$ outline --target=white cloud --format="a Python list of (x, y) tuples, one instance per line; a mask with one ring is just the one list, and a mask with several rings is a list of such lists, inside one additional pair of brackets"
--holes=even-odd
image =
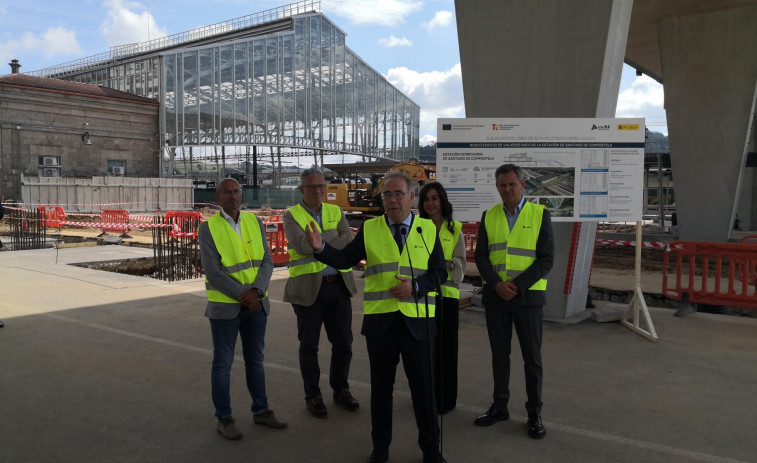
[(437, 130), (437, 118), (464, 117), (464, 106), (461, 69), (459, 62), (447, 71), (418, 72), (404, 67), (389, 69), (386, 77), (388, 81), (398, 88), (421, 107), (420, 118), (420, 137), (424, 145), (435, 141)]
[(667, 128), (666, 113), (664, 107), (664, 95), (663, 86), (653, 79), (644, 75), (635, 78), (630, 87), (620, 91), (616, 111), (616, 117), (645, 117), (645, 124), (651, 130), (661, 132), (667, 134), (668, 130)]
[(397, 38), (392, 35), (388, 38), (383, 38), (379, 39), (378, 44), (387, 47), (410, 46), (414, 43), (405, 37)]
[(446, 11), (438, 11), (432, 20), (426, 23), (422, 23), (421, 26), (425, 28), (429, 31), (437, 27), (445, 27), (449, 26), (452, 22), (452, 12), (444, 10)]
[(636, 78), (630, 87), (620, 92), (616, 109), (616, 115), (619, 117), (637, 116), (650, 109), (664, 107), (664, 97), (663, 86), (648, 76), (643, 75)]
[(75, 57), (83, 54), (82, 50), (76, 38), (76, 32), (60, 27), (51, 27), (40, 35), (36, 35), (30, 32), (23, 33), (20, 38), (5, 42), (0, 43), (0, 59), (3, 63), (7, 63), (11, 59), (18, 59), (23, 67), (24, 63), (23, 54), (40, 54), (48, 59), (56, 56), (63, 57)]
[(107, 10), (107, 17), (102, 23), (100, 27), (107, 44), (111, 46), (127, 44), (145, 41), (152, 39), (167, 36), (166, 32), (157, 26), (153, 17), (148, 11), (138, 11), (144, 8), (141, 4), (122, 0), (107, 0), (102, 4)]
[(422, 8), (423, 4), (421, 1), (405, 0), (322, 0), (321, 4), (324, 12), (329, 13), (333, 13), (339, 16), (346, 18), (355, 24), (375, 24), (387, 26), (395, 25), (402, 22), (408, 15)]

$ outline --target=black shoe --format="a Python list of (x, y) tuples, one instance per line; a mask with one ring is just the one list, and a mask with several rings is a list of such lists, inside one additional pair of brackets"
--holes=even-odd
[(384, 463), (388, 461), (388, 453), (374, 450), (371, 454), (368, 460), (368, 463)]
[(446, 461), (439, 452), (434, 452), (432, 453), (424, 453), (423, 458), (423, 463), (446, 463)]
[(313, 416), (320, 418), (326, 418), (328, 413), (325, 405), (323, 402), (322, 396), (320, 394), (310, 399), (306, 399), (306, 403), (307, 409)]
[(359, 407), (359, 402), (352, 396), (349, 388), (345, 388), (338, 392), (334, 392), (333, 396), (334, 402), (346, 409), (350, 411), (356, 411)]
[(507, 410), (501, 410), (497, 409), (493, 404), (486, 413), (478, 417), (474, 421), (475, 425), (482, 426), (490, 426), (499, 421), (504, 421), (509, 419), (509, 414)]
[(527, 423), (528, 429), (528, 434), (530, 438), (536, 439), (540, 439), (544, 438), (546, 434), (546, 430), (543, 424), (539, 415), (534, 416), (529, 418)]
[(0, 328), (4, 327), (4, 324), (1, 320), (0, 323)]

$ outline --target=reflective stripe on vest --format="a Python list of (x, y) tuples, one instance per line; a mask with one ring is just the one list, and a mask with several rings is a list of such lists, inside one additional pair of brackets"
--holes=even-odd
[[(489, 243), (489, 259), (500, 278), (504, 281), (511, 281), (529, 267), (536, 259), (536, 248), (543, 215), (545, 207), (526, 201), (518, 216), (512, 231), (509, 228), (502, 203), (494, 206), (486, 212), (485, 227)], [(545, 291), (547, 286), (547, 279), (541, 279), (528, 289)]]
[[(319, 232), (336, 229), (341, 219), (341, 211), (339, 207), (331, 204), (322, 203), (322, 214), (323, 230), (320, 226), (302, 205), (298, 204), (289, 209), (290, 213), (299, 226), (304, 230), (311, 222), (315, 222)], [(288, 251), (290, 258), (288, 265), (289, 276), (292, 278), (305, 274), (320, 272), (328, 266), (315, 259), (313, 255), (302, 255), (289, 246)], [(339, 269), (343, 272), (350, 272), (352, 269)]]
[[(263, 246), (259, 224), (256, 217), (252, 214), (240, 212), (241, 238), (219, 212), (212, 216), (208, 221), (208, 226), (217, 249), (221, 257), (221, 262), (224, 272), (241, 284), (250, 285), (254, 283), (265, 254)], [(206, 276), (205, 280), (206, 292), (209, 302), (239, 303), (239, 301), (215, 289)]]
[[(405, 316), (413, 318), (426, 316), (426, 308), (425, 301), (416, 304), (412, 297), (400, 300), (391, 296), (389, 289), (397, 285), (399, 281), (394, 276), (398, 275), (407, 277), (425, 275), (428, 270), (429, 252), (433, 252), (436, 239), (436, 226), (429, 220), (415, 217), (408, 233), (401, 255), (386, 220), (383, 216), (366, 221), (363, 230), (366, 255), (364, 303), (365, 315), (394, 312), (400, 310)], [(428, 296), (428, 317), (435, 317), (435, 293), (431, 292)], [(424, 238), (416, 230), (420, 225)], [(431, 247), (427, 252), (423, 239)], [(410, 260), (413, 264), (411, 274)]]
[[(445, 261), (451, 261), (453, 256), (453, 252), (458, 241), (461, 232), (462, 222), (452, 221), (454, 233), (450, 232), (448, 226), (448, 222), (446, 219), (439, 230), (439, 238), (443, 249)], [(451, 272), (448, 272), (447, 280), (443, 284), (441, 290), (444, 297), (459, 299), (460, 295), (459, 288), (452, 280)]]

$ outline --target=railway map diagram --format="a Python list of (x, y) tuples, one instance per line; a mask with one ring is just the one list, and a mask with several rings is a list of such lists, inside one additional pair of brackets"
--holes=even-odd
[(483, 211), (502, 201), (496, 190), (495, 171), (501, 164), (512, 163), (523, 168), (525, 184), (524, 195), (528, 200), (548, 207), (554, 221), (636, 221), (641, 219), (643, 190), (644, 119), (593, 118), (589, 119), (523, 119), (471, 118), (467, 119), (438, 119), (437, 162), (437, 178), (444, 186), (454, 207), (456, 220), (479, 221)]

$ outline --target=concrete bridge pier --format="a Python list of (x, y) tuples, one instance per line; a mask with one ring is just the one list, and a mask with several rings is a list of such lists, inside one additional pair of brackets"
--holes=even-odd
[[(632, 9), (632, 0), (579, 0), (568, 2), (560, 0), (481, 0), (477, 1), (455, 0), (466, 113), (467, 117), (614, 117)], [(584, 311), (596, 229), (596, 223), (586, 222), (576, 227), (571, 223), (554, 224), (556, 252), (555, 264), (549, 278), (545, 318), (563, 320)]]
[[(754, 198), (755, 190), (754, 167), (745, 177), (745, 164), (748, 150), (754, 151), (756, 137), (754, 119), (757, 75), (757, 5), (664, 19), (658, 25), (661, 62), (664, 75), (665, 98), (676, 200), (680, 239), (699, 241), (726, 241), (731, 235), (735, 218), (739, 210), (740, 229), (755, 229)], [(739, 197), (744, 198), (744, 207), (739, 209)]]

